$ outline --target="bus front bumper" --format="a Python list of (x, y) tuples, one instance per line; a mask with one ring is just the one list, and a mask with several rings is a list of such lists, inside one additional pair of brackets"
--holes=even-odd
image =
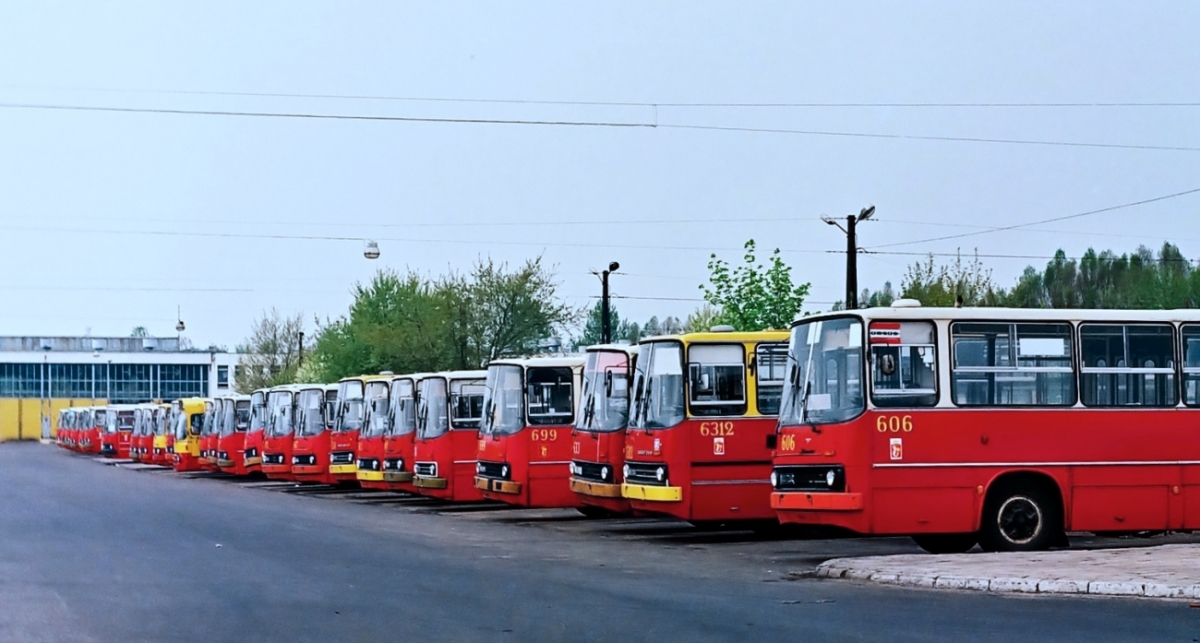
[(414, 477), (412, 472), (400, 471), (389, 471), (387, 472), (383, 472), (382, 480), (386, 482), (403, 483), (413, 482)]
[(582, 495), (607, 498), (623, 498), (622, 485), (616, 484), (595, 482), (579, 479), (572, 477), (569, 483), (571, 491)]
[(331, 464), (329, 467), (329, 473), (335, 475), (352, 475), (358, 473), (358, 469), (356, 464), (352, 463), (350, 464)]
[(446, 489), (448, 486), (448, 482), (446, 478), (427, 476), (414, 476), (413, 481), (414, 486), (418, 488), (429, 489)]
[(508, 481), (477, 476), (473, 479), (475, 488), (485, 491), (508, 494), (519, 494), (521, 489), (521, 484), (518, 482)]
[(682, 500), (682, 491), (681, 487), (643, 485), (623, 483), (621, 487), (621, 495), (627, 499), (657, 502), (678, 502)]
[(772, 509), (783, 511), (860, 511), (863, 507), (862, 493), (847, 493), (809, 492), (797, 491), (795, 492), (773, 492), (770, 499)]
[(357, 471), (357, 479), (364, 481), (384, 481), (384, 472), (380, 471), (365, 471), (361, 469)]

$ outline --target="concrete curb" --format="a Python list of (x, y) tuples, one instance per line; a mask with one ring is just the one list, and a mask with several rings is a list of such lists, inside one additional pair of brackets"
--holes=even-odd
[(1011, 577), (972, 577), (944, 574), (907, 573), (874, 568), (869, 565), (857, 564), (855, 559), (834, 559), (819, 565), (816, 571), (817, 578), (856, 580), (888, 585), (918, 588), (978, 591), (1002, 593), (1088, 595), (1115, 597), (1134, 597), (1172, 599), (1200, 599), (1200, 584), (1180, 585), (1149, 582), (1134, 582), (1053, 578)]

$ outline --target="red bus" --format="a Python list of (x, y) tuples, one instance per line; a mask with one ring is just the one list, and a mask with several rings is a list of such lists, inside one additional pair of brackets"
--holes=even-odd
[(130, 440), (129, 457), (135, 462), (141, 462), (143, 453), (149, 454), (149, 442), (153, 433), (153, 420), (154, 404), (140, 404), (134, 408), (134, 425)]
[(637, 353), (636, 346), (600, 345), (587, 348), (581, 401), (573, 435), (570, 489), (576, 494), (580, 512), (590, 516), (631, 513), (631, 506), (622, 494), (625, 437), (630, 407), (630, 393)]
[(243, 458), (244, 466), (248, 474), (262, 471), (263, 449), (268, 416), (266, 399), (267, 395), (267, 389), (260, 389), (253, 392), (250, 397), (249, 425), (246, 431), (243, 448)]
[(115, 458), (128, 458), (134, 425), (135, 415), (135, 405), (108, 405), (106, 415), (107, 419), (101, 435), (100, 455)]
[(414, 473), (412, 469), (416, 425), (417, 387), (424, 374), (411, 374), (395, 377), (391, 381), (389, 387), (389, 421), (383, 437), (383, 480), (387, 489), (412, 492)]
[(292, 475), (297, 481), (322, 483), (331, 485), (338, 483), (330, 469), (330, 441), (337, 404), (338, 384), (326, 384), (316, 388), (307, 388), (301, 391), (297, 401), (295, 435), (293, 442), (292, 467)]
[(782, 392), (787, 333), (783, 331), (735, 332), (718, 327), (712, 332), (650, 338), (639, 345), (630, 428), (626, 431), (623, 493), (634, 511), (667, 514), (703, 527), (734, 523), (766, 527), (777, 526), (777, 518), (770, 504), (772, 459), (772, 444)]
[[(305, 395), (317, 408), (312, 434), (315, 435), (324, 430), (324, 421), (320, 411), (324, 398), (324, 385), (314, 384), (312, 385), (281, 385), (265, 390), (264, 428), (261, 448), (262, 458), (261, 470), (268, 479), (292, 481), (296, 479), (293, 473), (293, 446), (296, 434), (303, 432), (295, 429), (299, 417), (297, 404), (300, 397)], [(254, 423), (252, 415), (252, 428)]]
[(363, 488), (388, 489), (388, 483), (384, 481), (384, 445), (385, 437), (391, 421), (389, 410), (389, 399), (390, 381), (386, 378), (369, 380), (365, 382), (362, 426), (359, 432), (356, 447), (356, 476), (359, 483)]
[(245, 460), (246, 437), (250, 425), (251, 405), (251, 395), (235, 395), (225, 399), (220, 410), (222, 417), (218, 440), (218, 451), (217, 455), (218, 465), (223, 472), (239, 476), (249, 475)]
[(81, 451), (98, 455), (101, 451), (102, 437), (107, 423), (107, 412), (106, 407), (95, 407), (88, 408), (83, 417), (84, 421), (81, 443)]
[(475, 502), (483, 499), (481, 490), (474, 486), (473, 479), (476, 473), (476, 455), (486, 382), (487, 371), (453, 371), (429, 375), (419, 381), (418, 408), (412, 458), (414, 474), (413, 485), (419, 494), (459, 502)]
[(495, 360), (488, 365), (484, 402), (484, 414), (478, 441), (475, 486), (483, 492), (484, 498), (527, 507), (574, 507), (578, 502), (569, 485), (571, 457), (571, 433), (574, 424), (575, 408), (584, 362), (583, 357), (538, 357), (540, 358)]
[(1200, 529), (1200, 441), (1196, 441), (1192, 410), (1200, 406), (1200, 313), (1191, 311), (1077, 310), (977, 308), (923, 308), (913, 300), (901, 300), (891, 307), (818, 315), (797, 320), (792, 330), (788, 380), (775, 459), (773, 504), (783, 522), (838, 526), (858, 533), (910, 535), (928, 552), (963, 552), (978, 544), (986, 551), (1029, 551), (1065, 544), (1065, 531), (1115, 533)]

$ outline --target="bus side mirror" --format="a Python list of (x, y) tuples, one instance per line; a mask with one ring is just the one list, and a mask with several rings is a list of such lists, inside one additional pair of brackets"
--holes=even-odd
[(611, 397), (613, 389), (613, 372), (610, 370), (605, 370), (605, 391), (606, 397)]

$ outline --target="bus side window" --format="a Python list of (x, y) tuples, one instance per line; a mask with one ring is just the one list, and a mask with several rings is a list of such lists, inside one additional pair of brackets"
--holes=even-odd
[(787, 343), (764, 343), (757, 346), (755, 352), (756, 403), (759, 414), (764, 415), (779, 415), (787, 362)]
[(1092, 407), (1123, 406), (1171, 407), (1178, 403), (1175, 381), (1174, 336), (1173, 327), (1169, 324), (1081, 324), (1079, 333), (1083, 362), (1081, 372), (1082, 402)]
[(1200, 406), (1200, 325), (1184, 325), (1182, 329), (1183, 363), (1183, 377), (1184, 403), (1189, 406)]
[(868, 332), (871, 350), (872, 384), (872, 399), (876, 407), (920, 407), (936, 405), (938, 399), (935, 336), (936, 330), (934, 324), (928, 321), (898, 322), (877, 321), (872, 323)]
[(961, 406), (1072, 406), (1076, 398), (1075, 382), (1071, 356), (1072, 334), (1070, 325), (1063, 323), (1026, 323), (958, 322), (950, 325), (950, 337), (953, 361), (952, 370), (952, 396), (955, 404)]
[(746, 395), (745, 352), (742, 344), (692, 344), (688, 350), (688, 369), (691, 413), (697, 416), (743, 416), (747, 409)]

